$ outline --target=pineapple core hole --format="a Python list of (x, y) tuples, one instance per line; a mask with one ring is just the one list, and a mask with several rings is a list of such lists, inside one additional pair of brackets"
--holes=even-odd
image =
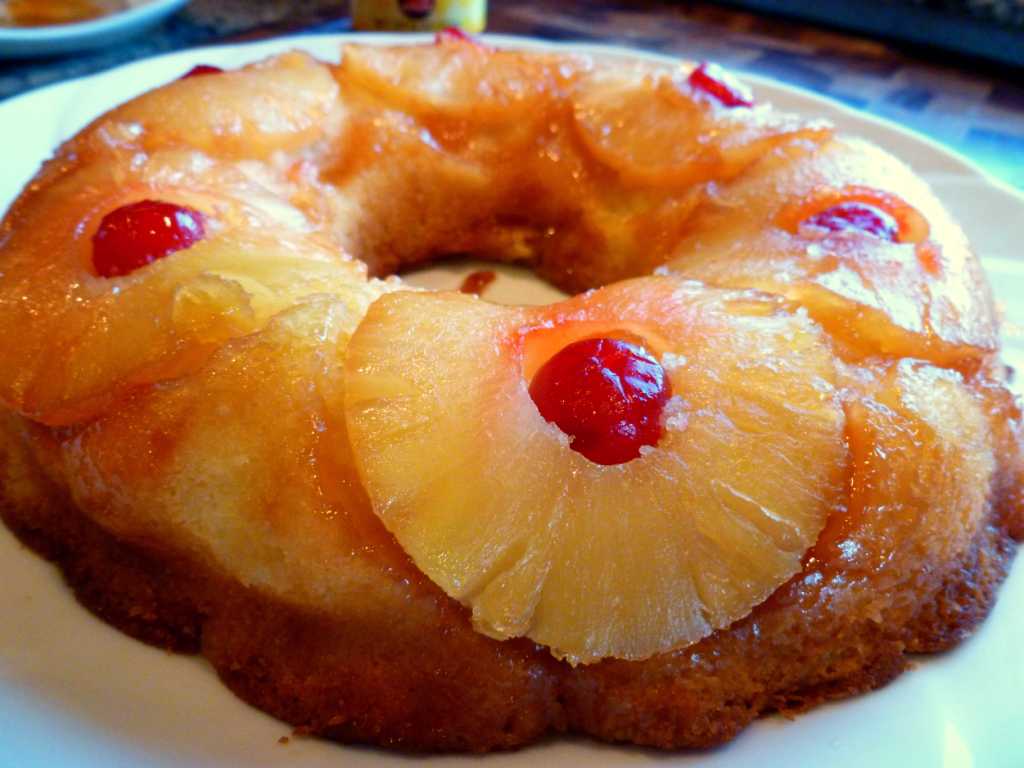
[[(541, 415), (564, 433), (570, 448), (599, 465), (623, 464), (653, 450), (665, 430), (685, 428), (685, 417), (678, 407), (664, 411), (673, 393), (666, 369), (679, 365), (674, 359), (662, 363), (649, 350), (664, 346), (662, 339), (647, 339), (642, 329), (620, 322), (579, 320), (572, 323), (523, 330), (522, 364), (524, 378)], [(480, 298), (499, 304), (544, 306), (564, 301), (569, 296), (522, 267), (460, 258), (444, 260), (401, 274), (405, 283), (429, 290), (460, 290), (480, 272), (494, 273), (494, 280), (483, 281)]]

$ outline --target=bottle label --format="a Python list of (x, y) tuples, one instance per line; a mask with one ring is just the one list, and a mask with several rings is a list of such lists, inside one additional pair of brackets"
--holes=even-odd
[(486, 0), (351, 0), (353, 29), (364, 31), (374, 30), (431, 31), (454, 27), (473, 33), (483, 31), (486, 20)]

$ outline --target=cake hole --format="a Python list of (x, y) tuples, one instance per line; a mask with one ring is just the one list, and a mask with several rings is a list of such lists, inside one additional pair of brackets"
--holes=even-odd
[(493, 272), (496, 278), (487, 284), (481, 297), (497, 304), (542, 306), (560, 302), (571, 296), (554, 287), (525, 267), (470, 259), (454, 257), (434, 262), (424, 267), (402, 273), (402, 280), (408, 284), (430, 290), (446, 290), (459, 291), (469, 278), (476, 272)]

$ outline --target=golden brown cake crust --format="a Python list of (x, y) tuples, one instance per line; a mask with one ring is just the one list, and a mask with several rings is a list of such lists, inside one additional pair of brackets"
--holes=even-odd
[(175, 651), (200, 654), (210, 660), (225, 683), (241, 698), (295, 726), (297, 733), (315, 734), (348, 743), (368, 743), (421, 751), (509, 749), (532, 743), (553, 732), (580, 731), (606, 741), (635, 743), (669, 749), (710, 747), (729, 740), (758, 717), (776, 710), (786, 714), (881, 687), (912, 665), (912, 654), (944, 651), (963, 641), (988, 616), (1017, 546), (1004, 521), (1020, 522), (1016, 498), (1002, 500), (993, 518), (1004, 523), (982, 526), (956, 561), (947, 563), (937, 589), (906, 595), (880, 614), (814, 625), (806, 605), (818, 592), (805, 586), (806, 574), (788, 583), (749, 617), (691, 647), (639, 661), (611, 660), (573, 667), (527, 641), (496, 642), (472, 631), (466, 609), (438, 594), (436, 623), (420, 627), (416, 639), (393, 637), (387, 616), (338, 616), (312, 612), (242, 585), (201, 563), (145, 551), (117, 539), (95, 525), (49, 477), (27, 444), (22, 419), (8, 415), (0, 432), (0, 456), (4, 479), (0, 516), (25, 544), (57, 564), (82, 604), (108, 623), (145, 642)]

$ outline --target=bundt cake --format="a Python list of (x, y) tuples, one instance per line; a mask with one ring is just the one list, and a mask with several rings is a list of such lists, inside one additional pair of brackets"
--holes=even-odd
[[(503, 49), (447, 32), (425, 46), (346, 45), (338, 65), (296, 51), (231, 71), (206, 66), (109, 111), (61, 146), (10, 208), (0, 230), (0, 512), (11, 531), (61, 568), (82, 604), (130, 635), (165, 648), (204, 655), (238, 696), (309, 734), (404, 749), (479, 751), (520, 747), (560, 730), (672, 750), (722, 744), (765, 711), (791, 712), (882, 686), (910, 667), (910, 656), (957, 646), (988, 615), (1024, 529), (1021, 411), (999, 351), (1000, 318), (978, 259), (961, 230), (923, 182), (897, 158), (828, 124), (774, 110), (717, 67)], [(396, 276), (448, 256), (521, 264), (569, 295), (551, 306), (502, 306), (470, 293), (415, 289)]]

